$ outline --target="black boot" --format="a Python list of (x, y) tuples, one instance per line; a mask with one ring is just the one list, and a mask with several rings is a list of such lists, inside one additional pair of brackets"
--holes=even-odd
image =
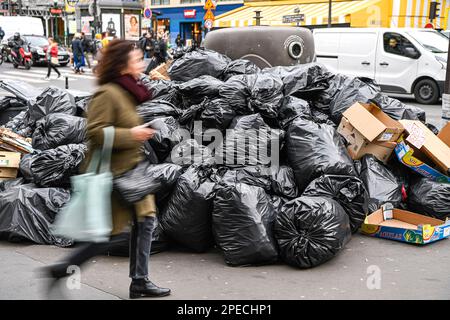
[(130, 286), (130, 299), (134, 299), (144, 297), (161, 297), (170, 295), (171, 290), (167, 288), (161, 288), (152, 283), (148, 278), (143, 279), (133, 279)]

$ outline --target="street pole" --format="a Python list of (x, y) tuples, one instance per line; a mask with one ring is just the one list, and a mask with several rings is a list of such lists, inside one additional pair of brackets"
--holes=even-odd
[(446, 77), (445, 81), (444, 90), (444, 92), (442, 96), (442, 120), (443, 126), (447, 124), (446, 123), (450, 122), (450, 62), (450, 40), (449, 42), (447, 57)]
[(11, 16), (12, 16), (12, 4), (11, 0), (8, 0), (8, 15)]
[(328, 28), (331, 28), (332, 12), (332, 0), (329, 0), (328, 13)]

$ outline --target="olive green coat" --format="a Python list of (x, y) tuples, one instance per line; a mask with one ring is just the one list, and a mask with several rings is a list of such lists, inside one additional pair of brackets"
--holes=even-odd
[[(111, 162), (111, 172), (115, 176), (125, 173), (136, 166), (142, 159), (141, 147), (142, 143), (135, 141), (132, 137), (130, 129), (134, 127), (142, 124), (142, 120), (136, 111), (136, 99), (119, 85), (110, 83), (100, 87), (93, 97), (88, 107), (87, 116), (87, 137), (90, 143), (88, 152), (83, 167), (85, 169), (91, 158), (92, 152), (95, 148), (101, 148), (103, 144), (103, 128), (113, 126), (115, 130), (114, 141)], [(119, 201), (117, 195), (112, 195), (112, 212), (113, 228), (112, 235), (122, 232), (129, 226), (132, 219), (133, 208), (127, 207)], [(144, 211), (153, 214), (155, 210), (154, 206), (148, 198), (139, 205), (140, 212)], [(150, 199), (155, 199), (152, 195)]]

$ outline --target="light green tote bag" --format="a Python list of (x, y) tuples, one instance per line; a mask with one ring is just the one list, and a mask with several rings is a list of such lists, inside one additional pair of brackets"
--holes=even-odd
[(71, 200), (56, 217), (54, 224), (52, 226), (52, 233), (56, 235), (65, 237), (76, 241), (99, 242), (108, 242), (112, 228), (111, 196), (113, 183), (113, 178), (110, 168), (111, 157), (114, 135), (114, 127), (108, 127), (103, 129), (104, 135), (104, 142), (102, 150), (95, 150), (93, 154), (86, 173), (71, 178), (73, 192)]

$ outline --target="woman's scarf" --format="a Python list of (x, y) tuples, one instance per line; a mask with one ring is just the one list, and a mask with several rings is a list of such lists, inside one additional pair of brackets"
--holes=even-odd
[(136, 101), (140, 104), (151, 99), (151, 95), (148, 89), (131, 75), (124, 75), (113, 81), (116, 83), (126, 90), (135, 97)]

